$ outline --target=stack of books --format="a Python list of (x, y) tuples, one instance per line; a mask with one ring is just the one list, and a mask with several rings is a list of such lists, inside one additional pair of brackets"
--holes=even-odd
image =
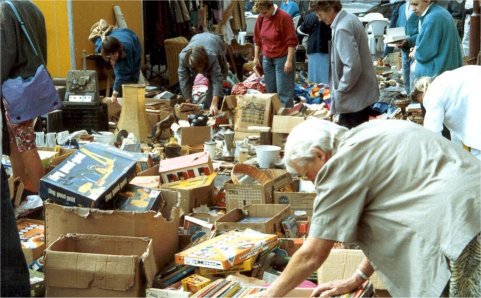
[(212, 297), (230, 297), (234, 298), (239, 297), (246, 297), (250, 295), (254, 295), (262, 291), (266, 290), (266, 288), (254, 287), (247, 287), (242, 285), (236, 281), (231, 281), (224, 279), (219, 279), (205, 287), (193, 295), (191, 298)]

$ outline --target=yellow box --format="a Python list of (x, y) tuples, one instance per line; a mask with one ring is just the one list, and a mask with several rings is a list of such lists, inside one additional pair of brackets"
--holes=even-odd
[(211, 280), (202, 276), (195, 274), (192, 275), (181, 280), (181, 283), (184, 291), (195, 293), (206, 286), (211, 283)]

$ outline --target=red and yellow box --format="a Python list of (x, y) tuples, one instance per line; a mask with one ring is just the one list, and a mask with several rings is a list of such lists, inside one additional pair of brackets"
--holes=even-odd
[(184, 291), (195, 293), (206, 286), (211, 283), (211, 280), (202, 276), (195, 274), (192, 275), (181, 280), (181, 283)]

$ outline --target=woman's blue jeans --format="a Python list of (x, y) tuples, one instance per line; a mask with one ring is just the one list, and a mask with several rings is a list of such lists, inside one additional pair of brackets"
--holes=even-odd
[(263, 61), (262, 63), (266, 88), (267, 93), (277, 93), (284, 107), (292, 107), (293, 105), (295, 84), (295, 61), (293, 61), (293, 69), (291, 72), (287, 73), (284, 72), (284, 66), (287, 59), (287, 54), (286, 56), (277, 58), (271, 58), (263, 57)]

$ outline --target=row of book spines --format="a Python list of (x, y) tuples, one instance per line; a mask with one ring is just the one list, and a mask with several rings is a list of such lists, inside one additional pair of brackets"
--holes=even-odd
[(235, 298), (239, 297), (243, 297), (254, 294), (258, 292), (263, 290), (262, 288), (242, 287), (238, 282), (230, 281), (223, 279), (219, 279), (206, 287), (202, 289), (190, 298), (218, 297)]

